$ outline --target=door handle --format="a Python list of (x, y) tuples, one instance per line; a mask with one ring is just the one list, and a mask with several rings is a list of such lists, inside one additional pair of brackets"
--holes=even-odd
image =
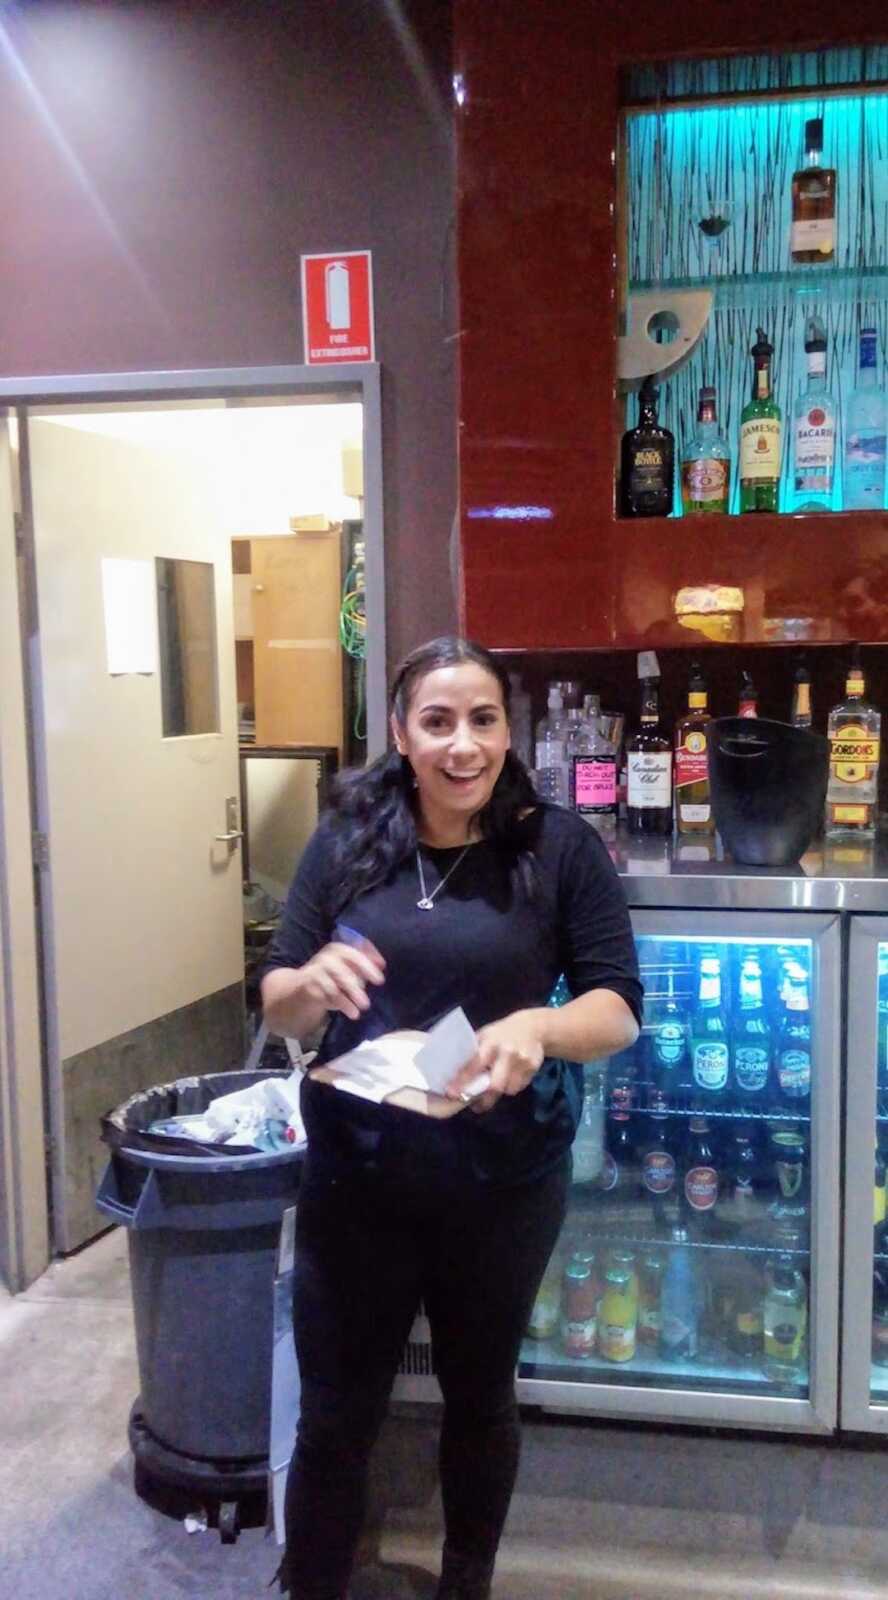
[(228, 832), (214, 836), (217, 842), (224, 842), (233, 844), (245, 837), (242, 830), (233, 830)]
[(238, 827), (239, 817), (239, 808), (237, 796), (229, 796), (225, 802), (226, 831), (220, 834), (215, 835), (216, 842), (223, 842), (228, 844), (231, 849), (236, 843), (244, 838), (244, 832)]

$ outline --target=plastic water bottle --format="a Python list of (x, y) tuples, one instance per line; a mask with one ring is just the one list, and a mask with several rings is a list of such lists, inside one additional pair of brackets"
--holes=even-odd
[(539, 721), (536, 731), (535, 764), (538, 791), (543, 797), (556, 800), (561, 804), (568, 804), (564, 744), (567, 718), (564, 712), (562, 696), (558, 688), (550, 687), (548, 694), (547, 714)]

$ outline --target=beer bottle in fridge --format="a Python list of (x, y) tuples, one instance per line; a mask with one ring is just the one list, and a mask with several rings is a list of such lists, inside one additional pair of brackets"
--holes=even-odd
[(777, 1076), (781, 1097), (785, 1104), (798, 1110), (810, 1097), (811, 1077), (811, 1036), (807, 973), (798, 963), (791, 963), (787, 969), (786, 1007), (777, 1042), (776, 1055)]
[(715, 1216), (720, 1188), (719, 1162), (712, 1142), (708, 1119), (701, 1114), (691, 1117), (686, 1154), (683, 1187), (683, 1196), (687, 1216), (694, 1221), (698, 1231), (707, 1231)]
[(721, 964), (717, 955), (708, 952), (701, 958), (697, 1005), (692, 1019), (691, 1036), (692, 1074), (695, 1091), (700, 1099), (708, 1104), (717, 1104), (723, 1101), (728, 1083), (729, 1067), (729, 1043), (722, 1005)]
[(768, 1097), (772, 1046), (770, 1025), (763, 1004), (761, 967), (757, 953), (753, 949), (744, 955), (740, 971), (739, 1011), (735, 1014), (731, 1037), (731, 1059), (733, 1090), (738, 1100), (754, 1108), (766, 1104)]

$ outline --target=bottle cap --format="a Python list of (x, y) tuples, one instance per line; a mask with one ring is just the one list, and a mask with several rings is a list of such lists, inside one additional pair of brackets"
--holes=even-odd
[(773, 354), (773, 347), (768, 340), (765, 330), (758, 326), (757, 331), (757, 341), (752, 347), (751, 352), (757, 364), (762, 364), (770, 359)]
[(823, 117), (818, 117), (805, 121), (805, 144), (806, 152), (822, 152), (823, 144)]

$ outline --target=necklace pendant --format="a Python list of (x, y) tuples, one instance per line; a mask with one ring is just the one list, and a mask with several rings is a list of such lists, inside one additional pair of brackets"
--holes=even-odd
[(416, 902), (417, 908), (428, 911), (434, 909), (433, 900), (426, 896), (423, 896)]

